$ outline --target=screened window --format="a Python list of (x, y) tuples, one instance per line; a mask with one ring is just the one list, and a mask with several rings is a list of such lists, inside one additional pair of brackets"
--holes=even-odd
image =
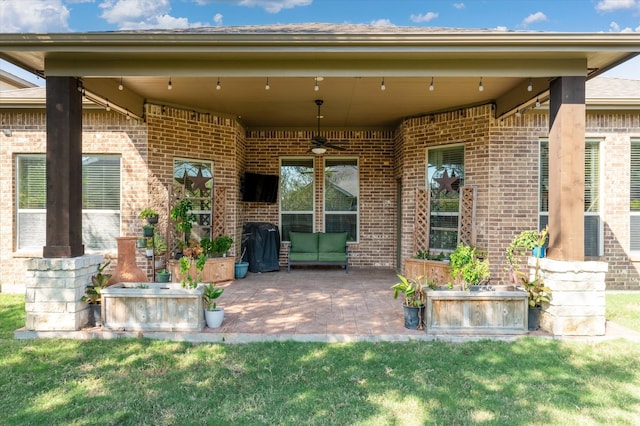
[(632, 139), (630, 149), (630, 251), (640, 251), (640, 139)]
[(198, 241), (205, 237), (211, 238), (212, 228), (213, 180), (213, 164), (209, 161), (186, 159), (174, 159), (174, 187), (177, 193), (174, 194), (174, 198), (180, 198), (184, 197), (190, 200), (192, 204), (192, 208), (191, 212), (196, 216), (196, 220), (191, 231), (190, 239)]
[(358, 163), (357, 159), (335, 159), (325, 158), (324, 177), (325, 186), (324, 189), (324, 208), (325, 232), (347, 232), (348, 236), (348, 241), (357, 241), (358, 237), (358, 202), (359, 186)]
[[(88, 250), (112, 250), (116, 248), (116, 239), (120, 234), (120, 157), (111, 155), (87, 155), (82, 158), (83, 179), (82, 184), (82, 211), (83, 243)], [(16, 243), (17, 249), (40, 250), (46, 243), (46, 159), (44, 155), (18, 155), (16, 161), (17, 222)]]
[[(600, 142), (596, 140), (586, 140), (585, 145), (585, 159), (584, 220), (585, 256), (601, 256), (602, 229), (600, 215)], [(548, 224), (549, 198), (549, 186), (553, 184), (549, 179), (549, 151), (548, 140), (544, 139), (540, 144), (540, 186), (539, 190), (540, 198), (540, 229), (544, 228)]]
[(314, 168), (313, 159), (309, 158), (303, 158), (299, 159), (281, 159), (280, 174), (280, 228), (283, 241), (289, 241), (289, 232), (313, 232), (314, 212)]
[(427, 172), (428, 186), (430, 194), (429, 212), (430, 216), (429, 239), (429, 249), (436, 252), (453, 250), (457, 247), (459, 214), (459, 191), (464, 182), (464, 145), (458, 145), (427, 150), (428, 161)]

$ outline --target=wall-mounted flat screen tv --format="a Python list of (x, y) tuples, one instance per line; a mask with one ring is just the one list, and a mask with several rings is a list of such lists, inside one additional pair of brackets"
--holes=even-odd
[(242, 201), (249, 202), (258, 202), (273, 203), (277, 202), (277, 198), (279, 183), (279, 175), (269, 175), (247, 172), (246, 171), (241, 183), (242, 193)]

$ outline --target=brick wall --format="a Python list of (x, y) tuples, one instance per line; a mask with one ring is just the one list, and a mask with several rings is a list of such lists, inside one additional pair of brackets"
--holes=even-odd
[[(19, 111), (3, 111), (0, 116), (3, 129), (11, 129), (11, 137), (0, 132), (0, 269), (1, 273), (0, 282), (4, 291), (13, 288), (24, 288), (23, 280), (26, 270), (25, 261), (32, 257), (42, 257), (42, 251), (34, 252), (15, 252), (15, 225), (16, 215), (15, 192), (15, 155), (26, 153), (37, 153), (44, 154), (46, 149), (46, 122), (44, 110), (21, 110)], [(149, 195), (146, 183), (146, 126), (134, 120), (128, 120), (117, 113), (95, 110), (86, 110), (83, 114), (83, 152), (93, 154), (121, 154), (121, 174), (123, 183), (121, 189), (121, 235), (138, 235), (140, 221), (137, 217), (138, 212), (147, 204)], [(106, 258), (114, 258), (116, 253), (104, 253)], [(138, 261), (139, 265), (144, 267), (145, 262), (141, 256)]]

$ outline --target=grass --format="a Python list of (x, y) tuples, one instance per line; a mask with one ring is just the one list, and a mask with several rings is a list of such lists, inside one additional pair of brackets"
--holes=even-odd
[(640, 353), (640, 344), (621, 340), (595, 344), (524, 338), (512, 343), (490, 341), (456, 344), (437, 342), (329, 344), (282, 342), (239, 345), (199, 344), (132, 339), (76, 341), (60, 339), (21, 341), (12, 340), (11, 332), (24, 324), (24, 299), (0, 293), (0, 424), (88, 425), (93, 424), (240, 424), (361, 425), (484, 424), (529, 425), (564, 424), (636, 424), (640, 414), (640, 370), (636, 368)]
[(640, 332), (640, 293), (616, 293), (614, 294), (607, 294), (606, 299), (606, 315), (607, 319), (629, 328), (633, 329)]

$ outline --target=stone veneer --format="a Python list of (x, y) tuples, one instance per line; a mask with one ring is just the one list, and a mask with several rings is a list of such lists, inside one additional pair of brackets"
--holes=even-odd
[[(608, 267), (607, 262), (591, 261), (561, 261), (544, 258), (539, 261), (539, 276), (552, 291), (550, 303), (544, 306), (540, 321), (541, 328), (557, 336), (591, 336), (604, 335), (606, 322), (605, 313), (605, 277)], [(535, 258), (529, 258), (529, 266), (535, 268)]]
[(103, 255), (85, 255), (80, 257), (70, 258), (35, 258), (27, 261), (26, 296), (26, 329), (40, 331), (65, 331), (78, 330), (87, 325), (89, 318), (89, 308), (86, 303), (80, 302), (86, 287), (91, 281), (91, 276), (96, 273), (97, 266), (103, 259)]

